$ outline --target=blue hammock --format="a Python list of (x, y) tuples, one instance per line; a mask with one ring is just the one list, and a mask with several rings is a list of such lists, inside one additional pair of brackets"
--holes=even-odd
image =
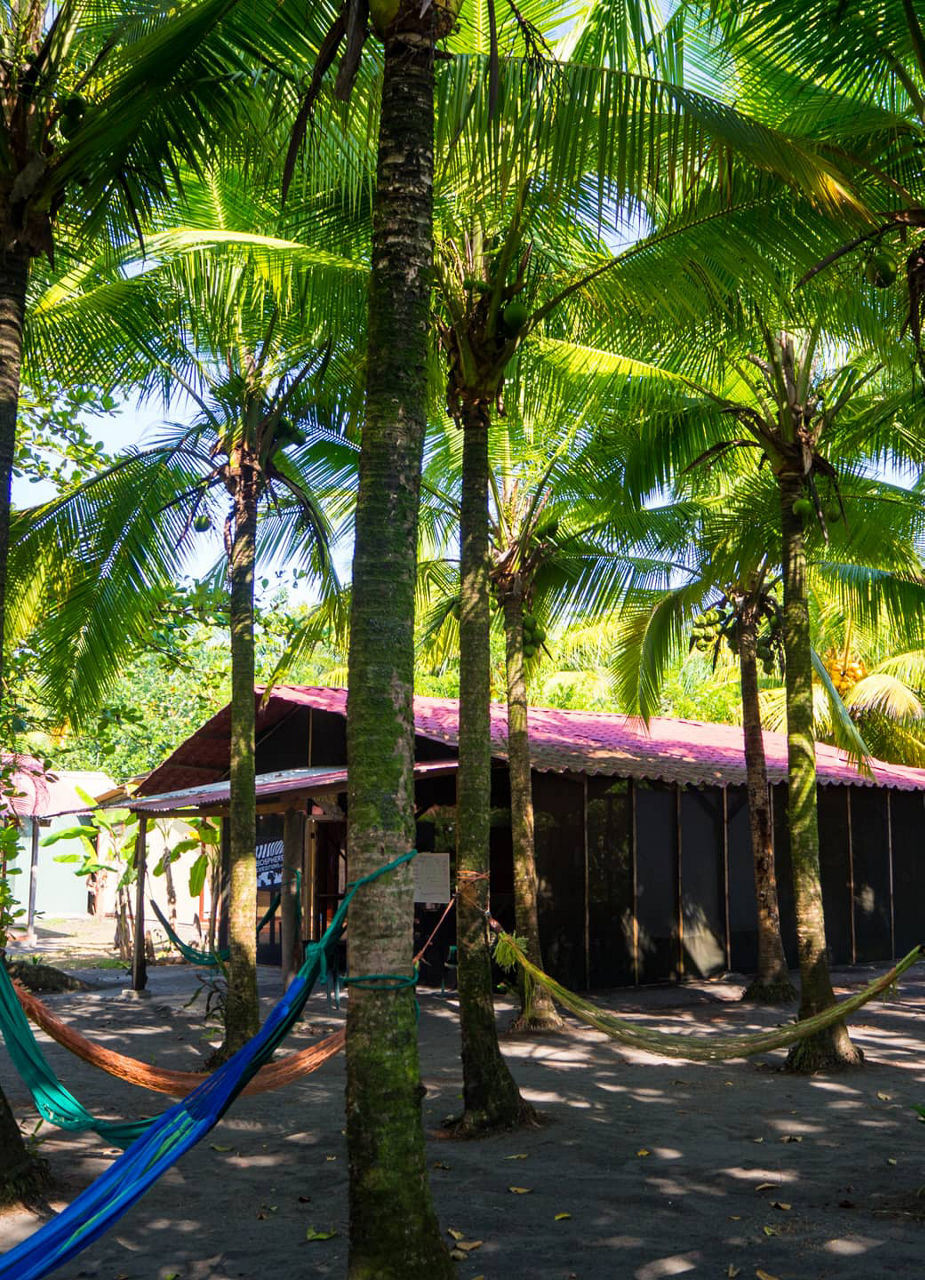
[(410, 860), (417, 854), (414, 849), (350, 885), (327, 930), (318, 943), (309, 945), (305, 963), (256, 1036), (190, 1094), (155, 1120), (141, 1137), (63, 1211), (23, 1242), (0, 1257), (0, 1280), (37, 1280), (79, 1253), (100, 1236), (145, 1193), (161, 1174), (214, 1127), (244, 1087), (271, 1056), (297, 1020), (316, 981), (325, 976), (329, 959), (341, 938), (350, 901), (361, 886)]

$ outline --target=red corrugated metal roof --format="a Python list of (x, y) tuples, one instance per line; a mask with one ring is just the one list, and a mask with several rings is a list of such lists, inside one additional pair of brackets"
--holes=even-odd
[(48, 817), (65, 814), (86, 812), (88, 807), (77, 793), (77, 787), (94, 797), (114, 787), (112, 779), (100, 772), (45, 770), (40, 760), (26, 755), (13, 756), (5, 753), (0, 756), (3, 766), (13, 763), (15, 767), (12, 778), (13, 795), (7, 799), (9, 806), (17, 817)]
[[(345, 791), (347, 787), (347, 768), (329, 769), (315, 768), (300, 770), (290, 770), (268, 775), (260, 775), (256, 778), (255, 791), (258, 802), (279, 796), (299, 793), (316, 798)], [(119, 802), (122, 806), (138, 812), (174, 812), (225, 805), (229, 801), (230, 783), (226, 780), (211, 784)], [(444, 776), (455, 772), (458, 767), (458, 760), (418, 762), (413, 769), (416, 778)]]
[[(647, 728), (637, 719), (614, 713), (538, 708), (530, 708), (529, 719), (532, 763), (537, 770), (627, 776), (697, 785), (738, 784), (746, 781), (742, 732), (738, 726), (662, 718), (651, 719)], [(227, 706), (180, 747), (139, 789), (139, 796), (220, 779), (228, 769), (229, 723)], [(838, 785), (881, 785), (903, 790), (925, 790), (925, 771), (874, 761), (872, 778), (859, 773), (834, 747), (819, 743), (816, 748), (819, 782)], [(297, 706), (346, 715), (347, 690), (321, 687), (276, 686), (257, 718), (260, 734)], [(416, 735), (455, 749), (458, 743), (458, 702), (454, 699), (415, 697), (414, 704)], [(769, 779), (774, 782), (787, 780), (787, 748), (785, 734), (764, 733)], [(506, 757), (507, 737), (506, 707), (493, 703), (491, 713), (493, 752), (498, 757)]]

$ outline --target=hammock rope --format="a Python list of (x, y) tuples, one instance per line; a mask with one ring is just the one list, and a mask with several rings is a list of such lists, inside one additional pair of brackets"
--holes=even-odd
[(322, 939), (307, 948), (306, 960), (280, 1001), (276, 1004), (258, 1033), (191, 1093), (159, 1117), (135, 1143), (67, 1207), (44, 1226), (0, 1258), (0, 1280), (37, 1280), (75, 1256), (121, 1217), (176, 1160), (211, 1131), (249, 1081), (268, 1060), (296, 1022), (315, 983), (337, 945), (345, 927), (348, 906), (359, 888), (416, 857), (414, 849), (350, 884)]
[[(114, 1077), (147, 1090), (182, 1098), (203, 1082), (205, 1073), (156, 1067), (99, 1045), (56, 1016), (45, 1003), (14, 981), (13, 990), (25, 1016), (57, 1043), (83, 1061)], [(264, 1065), (242, 1092), (248, 1095), (274, 1090), (314, 1071), (344, 1047), (344, 1031), (338, 1031), (301, 1050)], [(0, 999), (0, 1028), (7, 1034), (3, 1022), (7, 1003)], [(10, 981), (4, 967), (0, 965), (0, 988)]]
[(922, 958), (925, 945), (917, 945), (891, 969), (859, 992), (808, 1018), (767, 1031), (745, 1033), (735, 1036), (702, 1036), (664, 1032), (644, 1027), (606, 1012), (566, 988), (531, 962), (511, 935), (498, 931), (494, 957), (503, 968), (519, 966), (530, 979), (547, 990), (557, 1002), (581, 1020), (624, 1044), (661, 1056), (696, 1061), (722, 1061), (752, 1056), (785, 1047), (827, 1028), (853, 1014), (871, 1000), (891, 987), (908, 969)]
[[(207, 967), (217, 967), (227, 962), (230, 957), (230, 948), (219, 948), (216, 952), (202, 950), (184, 941), (174, 929), (153, 897), (150, 904), (170, 942), (189, 963)], [(256, 936), (272, 920), (280, 904), (282, 892), (277, 892), (273, 896), (267, 910), (256, 925)]]

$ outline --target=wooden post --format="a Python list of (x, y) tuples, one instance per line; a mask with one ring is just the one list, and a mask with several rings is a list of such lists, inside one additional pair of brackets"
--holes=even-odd
[(32, 816), (31, 822), (30, 868), (26, 924), (26, 940), (30, 943), (34, 941), (35, 913), (37, 893), (40, 823), (38, 816)]
[(132, 970), (132, 990), (139, 992), (145, 989), (147, 980), (145, 950), (145, 919), (144, 906), (146, 863), (146, 847), (147, 817), (142, 814), (139, 819), (135, 848), (136, 889)]
[(303, 870), (303, 858), (305, 823), (305, 813), (290, 808), (284, 815), (282, 868), (280, 910), (281, 932), (281, 965), (283, 989), (287, 988), (301, 962), (302, 931), (299, 927), (299, 878)]

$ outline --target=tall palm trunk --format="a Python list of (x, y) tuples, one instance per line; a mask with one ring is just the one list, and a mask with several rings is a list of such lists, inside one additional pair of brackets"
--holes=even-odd
[[(525, 941), (527, 957), (539, 968), (543, 967), (538, 918), (532, 785), (523, 643), (523, 584), (518, 576), (502, 597), (505, 629), (508, 720), (508, 756), (510, 783), (516, 934)], [(563, 1025), (546, 988), (521, 982), (521, 1012), (512, 1025), (512, 1030), (560, 1030)]]
[(230, 949), (223, 1055), (229, 1056), (259, 1030), (256, 964), (256, 925), (257, 877), (256, 872), (254, 579), (255, 570), (259, 464), (245, 446), (233, 451), (229, 469), (233, 498), (233, 527), (230, 570), (230, 614), (232, 677), (229, 824), (228, 944)]
[(790, 980), (781, 936), (767, 772), (760, 715), (756, 647), (758, 621), (755, 612), (746, 605), (739, 612), (738, 639), (749, 821), (754, 871), (757, 910), (758, 956), (757, 975), (744, 993), (743, 998), (768, 1003), (786, 1002), (795, 999), (797, 993)]
[(491, 958), (488, 943), (486, 914), (489, 902), (489, 856), (491, 760), (490, 711), (489, 497), (488, 412), (482, 403), (467, 401), (462, 408), (463, 446), (460, 546), (461, 604), (460, 608), (459, 765), (457, 783), (457, 936), (464, 1112), (458, 1125), (463, 1132), (514, 1127), (532, 1118), (532, 1109), (524, 1102), (500, 1052), (492, 993)]
[[(800, 1018), (807, 1017), (832, 1005), (834, 999), (827, 958), (819, 857), (811, 650), (803, 521), (793, 504), (804, 495), (800, 476), (787, 472), (779, 477), (784, 589), (784, 633), (788, 748), (788, 817), (801, 984)], [(792, 1070), (809, 1071), (858, 1065), (863, 1056), (851, 1042), (843, 1021), (825, 1031), (803, 1040), (791, 1050), (787, 1061)]]
[[(6, 578), (8, 557), (12, 469), (15, 450), (26, 292), (30, 259), (27, 250), (8, 247), (0, 256), (0, 717), (6, 725), (6, 701), (3, 681), (5, 673), (4, 656)], [(0, 1088), (0, 1204), (31, 1194), (47, 1182), (47, 1166), (28, 1152), (6, 1097)]]
[[(413, 644), (418, 505), (427, 397), (426, 375), (432, 258), (433, 104), (433, 11), (421, 16), (418, 0), (405, 0), (386, 35), (370, 279), (367, 402), (360, 461), (350, 630), (347, 740), (349, 771), (349, 860), (351, 878), (357, 879), (411, 848), (415, 837), (414, 801)], [(456, 1274), (441, 1236), (428, 1185), (423, 1137), (415, 1003), (412, 989), (383, 982), (370, 988), (352, 987), (347, 1018), (347, 1142), (349, 1165), (350, 1244), (349, 1277), (353, 1280), (446, 1280)], [(351, 906), (348, 938), (350, 975), (411, 974), (413, 947), (413, 876), (407, 866), (366, 886)]]
[(2, 662), (5, 622), (6, 572), (8, 557), (12, 469), (15, 450), (23, 342), (23, 331), (30, 258), (29, 252), (17, 247), (7, 249), (0, 257), (0, 662)]

